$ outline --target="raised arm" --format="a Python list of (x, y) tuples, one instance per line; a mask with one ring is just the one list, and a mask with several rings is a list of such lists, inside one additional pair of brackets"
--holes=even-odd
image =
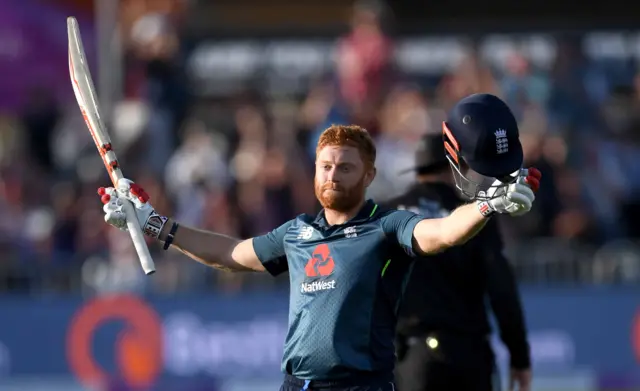
[(416, 253), (423, 254), (431, 254), (443, 251), (450, 247), (460, 245), (466, 242), (477, 234), (485, 225), (488, 219), (480, 211), (477, 205), (474, 203), (464, 205), (456, 209), (449, 215), (443, 218), (427, 219), (421, 220), (415, 227), (413, 233), (413, 248)]
[(539, 179), (523, 176), (514, 183), (504, 187), (496, 188), (500, 192), (488, 200), (478, 201), (459, 207), (446, 217), (430, 219), (421, 219), (416, 215), (406, 211), (398, 211), (386, 217), (385, 229), (386, 233), (395, 233), (397, 241), (404, 247), (416, 254), (431, 254), (443, 251), (453, 246), (461, 245), (476, 235), (484, 226), (488, 218), (496, 213), (505, 213), (516, 216), (526, 213), (531, 209), (535, 196), (533, 191), (528, 183), (530, 183), (537, 189)]
[(172, 246), (200, 263), (226, 271), (239, 272), (255, 271), (259, 272), (268, 271), (272, 274), (278, 274), (288, 270), (284, 250), (283, 239), (291, 221), (264, 235), (249, 239), (243, 240), (217, 233), (184, 226), (169, 218), (159, 215), (153, 208), (149, 202), (149, 197), (144, 190), (134, 183), (123, 178), (118, 184), (118, 189), (110, 188), (102, 188), (98, 190), (104, 204), (105, 218), (106, 222), (122, 230), (127, 230), (126, 220), (132, 216), (126, 216), (122, 209), (123, 203), (122, 199), (126, 199), (134, 203), (136, 216), (144, 233), (149, 236), (165, 243), (165, 248)]

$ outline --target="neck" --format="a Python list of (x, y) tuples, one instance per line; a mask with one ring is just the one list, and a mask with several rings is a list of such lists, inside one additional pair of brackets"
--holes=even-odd
[(348, 211), (338, 211), (331, 209), (324, 209), (325, 219), (330, 226), (343, 224), (355, 217), (363, 206), (366, 200), (362, 200), (358, 205)]

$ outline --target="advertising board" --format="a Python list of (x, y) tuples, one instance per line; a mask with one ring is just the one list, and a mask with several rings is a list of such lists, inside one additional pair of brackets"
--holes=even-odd
[[(239, 388), (253, 382), (276, 384), (281, 379), (280, 360), (287, 329), (287, 297), (280, 293), (229, 297), (207, 296), (155, 298), (147, 299), (129, 295), (100, 297), (86, 300), (78, 298), (54, 298), (38, 300), (0, 298), (4, 321), (0, 323), (0, 385), (19, 379), (47, 376), (73, 378), (81, 385), (88, 387), (94, 384), (111, 382), (132, 387), (169, 390), (171, 384), (206, 384), (213, 390), (223, 384), (236, 384)], [(568, 382), (564, 389), (632, 389), (640, 386), (640, 292), (636, 289), (595, 290), (583, 289), (541, 289), (523, 291), (533, 360), (538, 386)], [(505, 375), (508, 356), (496, 335), (494, 341), (500, 366)]]

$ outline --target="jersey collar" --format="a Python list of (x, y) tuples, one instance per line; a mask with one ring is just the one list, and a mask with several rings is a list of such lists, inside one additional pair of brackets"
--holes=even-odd
[[(366, 200), (362, 207), (356, 216), (354, 216), (351, 220), (340, 225), (350, 224), (364, 221), (374, 215), (378, 208), (378, 205), (370, 199)], [(320, 227), (325, 228), (329, 227), (329, 226), (325, 218), (324, 209), (318, 213), (314, 223)]]

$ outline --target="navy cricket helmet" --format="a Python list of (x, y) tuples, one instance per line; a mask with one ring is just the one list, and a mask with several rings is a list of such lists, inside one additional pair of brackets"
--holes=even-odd
[[(452, 109), (443, 124), (443, 138), (446, 156), (452, 168), (457, 188), (461, 191), (462, 195), (470, 199), (488, 199), (487, 192), (491, 187), (503, 187), (518, 179), (512, 174), (522, 168), (523, 160), (523, 152), (519, 137), (518, 124), (513, 114), (507, 105), (499, 98), (490, 94), (474, 94), (460, 100)], [(496, 179), (502, 181), (501, 185), (494, 185)]]

